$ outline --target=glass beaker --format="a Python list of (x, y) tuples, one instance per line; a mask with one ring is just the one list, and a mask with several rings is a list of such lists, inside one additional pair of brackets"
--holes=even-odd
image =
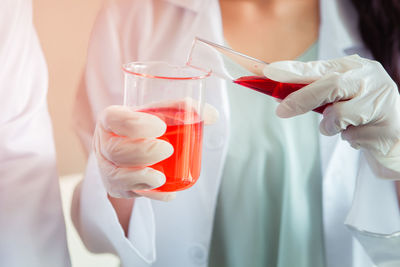
[(133, 62), (122, 66), (125, 74), (124, 95), (124, 105), (132, 107), (137, 111), (149, 113), (159, 117), (166, 123), (167, 127), (165, 134), (158, 138), (169, 142), (174, 148), (173, 154), (168, 158), (149, 167), (164, 173), (166, 177), (166, 183), (162, 186), (151, 190), (154, 191), (169, 192), (183, 190), (189, 188), (198, 180), (200, 173), (202, 149), (204, 96), (205, 80), (211, 73), (184, 66), (177, 66), (162, 62)]
[[(214, 75), (253, 90), (282, 100), (291, 93), (304, 87), (309, 84), (287, 83), (271, 80), (263, 74), (263, 70), (268, 64), (268, 63), (233, 50), (229, 48), (209, 41), (195, 36), (186, 64), (198, 70), (211, 70)], [(313, 110), (321, 114), (327, 105), (326, 104)]]

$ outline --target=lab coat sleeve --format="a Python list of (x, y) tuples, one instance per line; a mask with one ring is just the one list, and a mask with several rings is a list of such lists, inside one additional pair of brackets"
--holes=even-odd
[(367, 157), (363, 151), (360, 158), (360, 166), (354, 194), (353, 203), (345, 223), (354, 236), (360, 243), (371, 259), (377, 266), (400, 266), (400, 212), (398, 198), (394, 181), (383, 179), (373, 173)]
[(0, 61), (2, 65), (0, 73), (0, 99), (2, 99), (0, 117), (0, 266), (15, 267), (25, 266), (36, 267), (70, 266), (70, 262), (67, 248), (66, 235), (56, 168), (56, 160), (51, 123), (47, 108), (47, 71), (43, 55), (32, 22), (32, 9), (30, 1), (6, 0), (1, 3), (0, 14)]
[(106, 191), (99, 176), (96, 159), (94, 155), (90, 154), (86, 174), (84, 180), (77, 187), (74, 193), (71, 213), (74, 224), (87, 248), (94, 253), (111, 253), (117, 255), (120, 259), (123, 266), (150, 266), (155, 260), (155, 232), (153, 212), (150, 199), (145, 198), (136, 198), (130, 221), (128, 238), (126, 237), (122, 228), (118, 220), (117, 214), (108, 199)]
[[(139, 38), (135, 35), (140, 34), (140, 22), (127, 24), (122, 21), (131, 16), (140, 18), (139, 6), (141, 1), (120, 1), (116, 4), (111, 1), (106, 3), (98, 16), (93, 29), (89, 45), (86, 69), (77, 97), (74, 114), (75, 128), (87, 152), (90, 153), (90, 145), (97, 117), (103, 109), (110, 105), (123, 103), (123, 75), (121, 67), (124, 62), (136, 60), (137, 49), (135, 45), (136, 41), (131, 38)], [(155, 237), (153, 211), (150, 200), (145, 198), (136, 198), (130, 221), (128, 238), (125, 236), (114, 209), (108, 199), (106, 191), (102, 183), (95, 156), (90, 156), (88, 162), (85, 178), (75, 190), (72, 207), (72, 216), (74, 224), (87, 248), (93, 252), (100, 253), (113, 253), (120, 257), (123, 266), (149, 266), (155, 259)], [(139, 27), (137, 31), (125, 27)], [(128, 42), (133, 45), (125, 47), (124, 43)]]

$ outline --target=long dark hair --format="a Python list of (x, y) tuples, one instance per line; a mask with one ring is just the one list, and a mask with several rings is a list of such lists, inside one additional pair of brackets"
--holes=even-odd
[(392, 78), (397, 84), (400, 91), (400, 0), (351, 0), (358, 12), (359, 16), (359, 28), (364, 42), (371, 52), (375, 59), (381, 63)]

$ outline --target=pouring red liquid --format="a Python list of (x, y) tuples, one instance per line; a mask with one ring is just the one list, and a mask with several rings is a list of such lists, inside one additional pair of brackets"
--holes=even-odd
[[(285, 83), (278, 82), (261, 76), (244, 76), (232, 81), (235, 83), (241, 85), (259, 92), (279, 99), (283, 99), (290, 94), (304, 87), (309, 84)], [(322, 114), (324, 110), (329, 104), (327, 104), (314, 109), (313, 111), (317, 112)]]

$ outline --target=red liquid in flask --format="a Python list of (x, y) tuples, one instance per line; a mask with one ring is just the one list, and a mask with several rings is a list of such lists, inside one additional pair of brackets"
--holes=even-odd
[[(243, 76), (233, 81), (234, 83), (250, 88), (254, 90), (271, 96), (276, 98), (283, 99), (287, 96), (293, 92), (298, 90), (304, 87), (309, 84), (284, 83), (274, 81), (265, 77), (259, 76)], [(313, 110), (314, 111), (320, 113), (325, 109), (327, 105), (323, 105)]]
[(152, 114), (157, 116), (166, 122), (167, 126), (165, 134), (158, 138), (169, 142), (174, 148), (174, 153), (168, 158), (149, 167), (164, 173), (166, 177), (166, 183), (160, 187), (151, 190), (154, 191), (167, 192), (184, 190), (192, 186), (198, 179), (200, 174), (202, 147), (203, 121), (200, 121), (199, 116), (196, 111), (172, 107), (165, 108), (152, 108), (139, 111)]

